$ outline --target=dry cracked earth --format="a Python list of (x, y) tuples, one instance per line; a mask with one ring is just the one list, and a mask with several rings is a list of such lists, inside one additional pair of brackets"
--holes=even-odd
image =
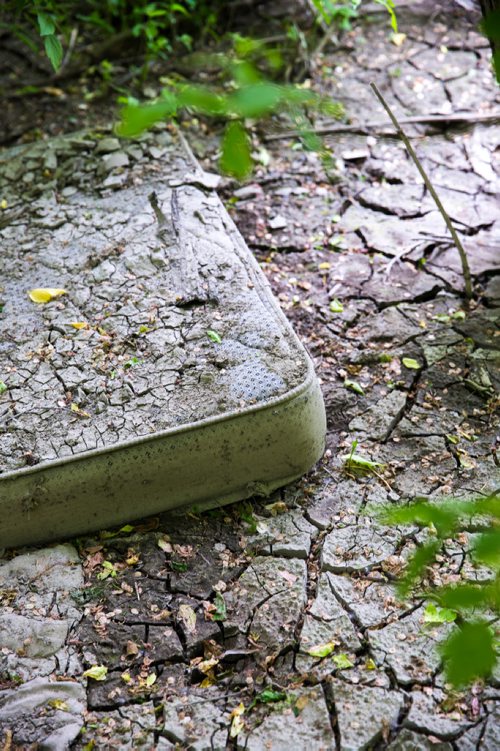
[[(295, 140), (265, 143), (269, 161), (244, 188), (227, 185), (225, 197), (247, 242), (255, 251), (283, 307), (312, 354), (322, 383), (329, 422), (327, 453), (313, 473), (273, 496), (199, 515), (181, 512), (130, 525), (118, 532), (6, 557), (0, 568), (0, 677), (0, 729), (3, 748), (92, 749), (289, 749), (433, 749), (437, 751), (494, 750), (500, 746), (499, 678), (455, 692), (445, 683), (437, 646), (452, 626), (424, 626), (422, 599), (398, 600), (394, 583), (423, 534), (416, 528), (381, 527), (372, 513), (380, 505), (402, 503), (421, 494), (431, 498), (487, 493), (499, 483), (494, 443), (497, 429), (499, 260), (498, 169), (500, 128), (473, 120), (498, 111), (498, 97), (488, 64), (489, 49), (466, 15), (418, 15), (418, 2), (399, 14), (403, 43), (396, 47), (380, 17), (365, 19), (345, 37), (341, 51), (326, 50), (313, 76), (316, 85), (344, 102), (355, 125), (384, 121), (367, 84), (375, 79), (401, 117), (468, 113), (472, 121), (464, 129), (422, 124), (407, 128), (468, 249), (477, 296), (467, 311), (457, 254), (410, 160), (384, 124), (362, 134), (327, 135), (338, 162), (329, 176), (316, 156), (297, 149)], [(467, 553), (469, 538), (464, 534), (446, 542), (442, 557), (428, 573), (428, 583), (476, 581), (488, 573), (473, 567)], [(358, 477), (347, 474), (341, 458), (356, 439), (359, 452), (384, 465), (377, 473)], [(310, 656), (311, 647), (335, 641), (335, 650), (324, 658)], [(195, 144), (206, 165), (213, 167), (209, 138)], [(82, 672), (103, 665), (108, 673), (85, 678)]]

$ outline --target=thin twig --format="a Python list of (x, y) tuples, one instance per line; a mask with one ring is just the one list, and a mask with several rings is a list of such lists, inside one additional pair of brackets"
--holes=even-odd
[[(298, 137), (306, 133), (313, 133), (317, 135), (326, 135), (340, 133), (349, 133), (370, 134), (379, 131), (387, 126), (386, 122), (375, 121), (364, 125), (342, 124), (334, 124), (322, 126), (308, 130), (291, 130), (266, 136), (262, 139), (266, 142)], [(495, 123), (500, 121), (500, 110), (489, 114), (469, 113), (446, 115), (429, 115), (409, 117), (400, 120), (400, 124), (423, 124), (447, 126), (452, 126), (464, 123)], [(379, 136), (387, 134), (378, 132)]]
[(466, 253), (448, 214), (445, 209), (430, 180), (414, 150), (409, 140), (403, 131), (396, 117), (378, 89), (375, 83), (371, 82), (370, 85), (372, 89), (387, 113), (399, 136), (404, 143), (407, 150), (414, 162), (422, 178), (445, 222), (460, 256), (465, 286), (465, 292), (467, 299), (471, 299), (472, 295), (472, 286), (470, 269)]
[(66, 53), (58, 71), (59, 74), (66, 68), (71, 58), (78, 36), (78, 27), (74, 27), (71, 32), (69, 41)]

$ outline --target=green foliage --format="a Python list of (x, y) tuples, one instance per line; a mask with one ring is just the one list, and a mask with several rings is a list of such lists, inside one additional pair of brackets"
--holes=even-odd
[(492, 45), (492, 52), (493, 50), (492, 60), (497, 82), (500, 83), (500, 8), (486, 9), (486, 3), (484, 7), (483, 31), (490, 41)]
[(358, 15), (357, 10), (361, 3), (361, 0), (347, 0), (347, 2), (340, 2), (337, 0), (312, 0), (312, 3), (317, 12), (320, 19), (329, 26), (334, 24), (343, 30), (349, 30), (351, 27), (351, 23)]
[(465, 622), (455, 629), (442, 646), (441, 652), (445, 662), (448, 680), (455, 686), (467, 685), (479, 678), (486, 678), (492, 673), (497, 661), (493, 632), (486, 622), (480, 621)]
[[(362, 0), (347, 0), (343, 2), (339, 0), (312, 0), (312, 3), (318, 14), (318, 16), (325, 24), (329, 26), (333, 24), (344, 30), (349, 30), (351, 27), (351, 22), (358, 17), (358, 10)], [(398, 31), (394, 0), (375, 0), (375, 2), (384, 7), (390, 15), (390, 20), (392, 28), (394, 32)]]
[(217, 19), (218, 0), (186, 0), (154, 2), (143, 1), (131, 3), (127, 0), (87, 0), (83, 2), (47, 0), (28, 2), (24, 0), (8, 0), (3, 5), (2, 11), (9, 21), (0, 24), (2, 28), (7, 28), (36, 52), (37, 46), (33, 33), (37, 32), (43, 41), (45, 51), (54, 69), (59, 70), (63, 57), (63, 46), (62, 41), (77, 24), (85, 33), (90, 31), (95, 38), (112, 37), (118, 34), (127, 33), (139, 40), (146, 60), (167, 58), (179, 45), (190, 51), (192, 44), (192, 34), (212, 32)]
[[(117, 132), (122, 136), (136, 136), (157, 122), (176, 117), (183, 110), (227, 121), (222, 143), (220, 166), (223, 171), (241, 180), (248, 176), (253, 168), (252, 150), (248, 127), (250, 121), (262, 119), (278, 113), (287, 113), (300, 131), (304, 145), (327, 156), (320, 139), (312, 133), (307, 113), (312, 110), (339, 118), (343, 113), (343, 107), (305, 87), (279, 83), (266, 79), (255, 58), (258, 51), (262, 65), (268, 64), (270, 59), (277, 65), (277, 60), (262, 43), (238, 35), (233, 39), (234, 49), (233, 54), (217, 55), (216, 62), (221, 72), (219, 83), (211, 87), (199, 85), (170, 82), (156, 102), (144, 104), (129, 101), (122, 110)], [(213, 59), (206, 57), (200, 61), (206, 65)]]
[[(418, 547), (409, 560), (404, 576), (399, 583), (399, 594), (404, 597), (413, 589), (418, 595), (434, 601), (424, 610), (424, 623), (437, 624), (456, 621), (456, 627), (441, 648), (447, 680), (456, 686), (466, 685), (477, 679), (487, 678), (492, 672), (497, 662), (495, 635), (486, 617), (492, 614), (497, 617), (500, 612), (500, 490), (496, 490), (488, 496), (466, 500), (446, 500), (439, 503), (421, 499), (404, 507), (384, 510), (380, 516), (384, 523), (395, 524), (416, 524), (429, 530), (430, 539)], [(465, 582), (422, 589), (420, 582), (424, 577), (429, 566), (433, 565), (448, 540), (467, 530), (473, 522), (474, 532), (469, 553), (472, 563), (488, 567), (491, 571), (491, 577), (476, 583)]]

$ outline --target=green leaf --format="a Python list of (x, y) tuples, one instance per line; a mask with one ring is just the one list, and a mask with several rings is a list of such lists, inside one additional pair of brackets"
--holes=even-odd
[(354, 663), (349, 659), (345, 653), (341, 653), (332, 657), (333, 661), (337, 668), (342, 670), (347, 669), (354, 667)]
[(344, 387), (360, 395), (364, 395), (364, 391), (361, 385), (356, 381), (346, 378), (344, 381)]
[(103, 665), (95, 665), (88, 669), (89, 670), (84, 671), (83, 676), (91, 679), (97, 681), (104, 681), (106, 678), (108, 672), (108, 668)]
[(249, 140), (248, 136), (240, 122), (231, 122), (226, 126), (222, 146), (222, 155), (220, 161), (220, 166), (223, 171), (241, 180), (248, 176), (252, 170), (252, 163)]
[(441, 546), (441, 542), (436, 539), (419, 547), (409, 560), (404, 577), (399, 584), (398, 588), (401, 595), (404, 596), (408, 593), (413, 583), (423, 574), (425, 570), (434, 560)]
[(497, 661), (493, 632), (485, 622), (466, 622), (451, 634), (442, 647), (441, 651), (444, 661), (447, 680), (456, 686), (466, 685), (479, 678), (486, 678), (492, 673)]
[(238, 61), (230, 63), (228, 67), (231, 74), (236, 84), (240, 87), (252, 85), (262, 81), (262, 76), (255, 65), (246, 60), (238, 60)]
[(6, 384), (2, 381), (0, 381), (0, 395), (4, 393), (8, 388)]
[(405, 357), (403, 358), (402, 359), (402, 363), (405, 367), (409, 369), (420, 370), (422, 367), (422, 365), (418, 363), (418, 361), (412, 358)]
[(474, 541), (472, 545), (472, 555), (475, 560), (486, 565), (494, 568), (498, 568), (500, 564), (500, 528), (480, 534)]
[(486, 583), (478, 584), (458, 584), (440, 588), (432, 594), (438, 601), (444, 607), (462, 611), (477, 608), (489, 608), (498, 609), (500, 605), (500, 578), (490, 584)]
[(370, 460), (358, 454), (351, 452), (351, 454), (340, 457), (348, 469), (369, 471), (384, 467), (382, 463)]
[(335, 299), (331, 301), (329, 306), (329, 310), (334, 313), (342, 313), (344, 309), (343, 305), (336, 297)]
[(116, 129), (117, 134), (124, 137), (132, 137), (138, 135), (156, 123), (174, 116), (177, 109), (177, 102), (174, 96), (170, 94), (164, 95), (162, 101), (151, 104), (140, 105), (130, 104), (124, 107), (121, 112), (121, 121)]
[(63, 53), (62, 45), (58, 38), (54, 35), (49, 35), (44, 37), (44, 44), (46, 53), (55, 71), (58, 70), (62, 61)]
[(217, 592), (215, 596), (214, 602), (216, 609), (212, 616), (213, 621), (222, 621), (226, 620), (227, 614), (226, 604), (224, 599), (221, 593)]
[(178, 573), (183, 573), (187, 571), (188, 570), (188, 566), (186, 562), (182, 562), (173, 560), (171, 560), (170, 563), (172, 570)]
[(276, 84), (268, 83), (254, 83), (256, 84), (244, 86), (228, 98), (228, 110), (243, 118), (257, 118), (264, 117), (277, 110), (283, 95), (282, 88)]
[(398, 31), (398, 26), (396, 14), (394, 9), (395, 5), (394, 0), (375, 0), (375, 2), (385, 7), (388, 12), (390, 16), (391, 26), (394, 32), (397, 33)]
[(307, 654), (313, 657), (319, 658), (323, 658), (329, 656), (334, 650), (336, 646), (335, 640), (330, 642), (313, 647), (307, 651)]
[(286, 700), (287, 696), (284, 691), (278, 691), (271, 689), (264, 689), (256, 698), (257, 701), (261, 703), (271, 703)]
[(206, 334), (207, 334), (208, 338), (215, 343), (219, 344), (223, 342), (221, 337), (216, 331), (212, 330), (207, 330)]
[(40, 36), (44, 37), (49, 36), (55, 34), (56, 28), (54, 21), (51, 17), (44, 13), (38, 13), (37, 18), (40, 31)]
[(439, 608), (431, 602), (425, 609), (423, 619), (425, 624), (431, 624), (435, 625), (453, 622), (456, 620), (457, 614), (455, 611), (445, 608)]
[(179, 106), (188, 107), (204, 114), (212, 115), (216, 115), (225, 113), (227, 109), (226, 98), (214, 92), (209, 88), (201, 86), (189, 85), (181, 88), (177, 95)]
[(382, 520), (386, 523), (391, 524), (402, 524), (415, 523), (421, 526), (428, 526), (433, 525), (441, 537), (445, 537), (453, 531), (459, 525), (460, 514), (458, 508), (452, 506), (443, 504), (440, 506), (432, 504), (426, 501), (418, 501), (407, 506), (393, 509), (384, 509), (381, 515)]

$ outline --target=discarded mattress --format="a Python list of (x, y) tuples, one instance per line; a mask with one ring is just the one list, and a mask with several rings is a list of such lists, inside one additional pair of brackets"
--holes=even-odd
[(216, 179), (200, 170), (181, 137), (165, 128), (124, 143), (103, 131), (66, 136), (11, 149), (0, 154), (0, 452), (0, 548), (43, 542), (101, 529), (180, 506), (209, 508), (257, 494), (265, 495), (305, 473), (323, 453), (325, 430), (324, 406), (312, 364), (272, 296), (266, 280), (213, 189)]

